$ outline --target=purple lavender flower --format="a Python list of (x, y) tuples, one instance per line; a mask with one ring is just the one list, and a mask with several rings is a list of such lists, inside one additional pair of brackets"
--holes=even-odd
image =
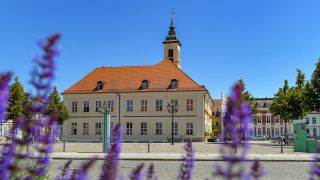
[(319, 144), (316, 148), (316, 150), (315, 154), (314, 159), (311, 164), (310, 177), (309, 179), (312, 180), (320, 179), (320, 158), (319, 154), (320, 152), (320, 148)]
[(8, 72), (0, 75), (0, 124), (2, 124), (5, 118), (5, 114), (7, 110), (8, 104), (8, 99), (9, 93), (8, 84), (10, 80), (11, 76), (11, 73)]
[(142, 178), (142, 170), (144, 166), (144, 163), (142, 163), (139, 165), (130, 172), (129, 177), (130, 180), (141, 180)]
[(122, 131), (121, 125), (119, 122), (114, 128), (112, 132), (111, 141), (111, 145), (105, 158), (105, 162), (102, 168), (102, 172), (100, 178), (102, 180), (112, 180), (116, 179), (118, 168), (118, 163), (120, 150), (120, 146)]
[(86, 180), (87, 178), (87, 172), (90, 167), (95, 163), (97, 158), (95, 157), (93, 158), (92, 158), (81, 165), (81, 166), (78, 170), (74, 170), (70, 179), (73, 180)]
[(265, 171), (264, 170), (261, 166), (261, 164), (258, 160), (254, 160), (253, 165), (251, 167), (251, 175), (253, 179), (257, 180), (265, 175)]
[(147, 180), (155, 180), (158, 178), (155, 176), (155, 172), (153, 163), (152, 162), (149, 166), (147, 171), (145, 175)]
[(64, 165), (61, 172), (61, 175), (56, 177), (55, 179), (58, 180), (68, 180), (70, 175), (70, 166), (72, 162), (72, 160), (68, 160)]
[(181, 163), (180, 168), (178, 179), (185, 180), (190, 180), (191, 178), (192, 170), (194, 166), (194, 149), (192, 145), (192, 142), (190, 140), (185, 144), (184, 148), (186, 151), (186, 155), (182, 157), (183, 162)]
[[(219, 149), (222, 156), (222, 159), (226, 161), (227, 165), (225, 169), (221, 166), (217, 165), (214, 169), (214, 175), (222, 176), (226, 179), (232, 179), (236, 178), (241, 179), (250, 179), (251, 174), (245, 171), (241, 163), (247, 161), (247, 156), (249, 148), (248, 139), (247, 135), (251, 133), (251, 129), (249, 128), (249, 124), (251, 121), (251, 112), (249, 104), (246, 102), (242, 102), (242, 86), (238, 83), (232, 88), (232, 92), (231, 96), (227, 105), (227, 110), (223, 119), (223, 123), (222, 138), (224, 142), (223, 146)], [(237, 143), (244, 137), (244, 141), (240, 144)]]

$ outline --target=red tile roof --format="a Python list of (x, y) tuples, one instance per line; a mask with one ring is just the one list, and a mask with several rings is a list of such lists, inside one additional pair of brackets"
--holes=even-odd
[[(207, 89), (199, 85), (180, 69), (172, 63), (172, 61), (168, 59), (165, 59), (158, 64), (149, 66), (134, 66), (112, 67), (105, 67), (97, 68), (91, 72), (78, 82), (65, 91), (64, 90), (63, 94), (75, 93), (87, 93), (110, 92), (132, 92), (155, 91), (182, 91), (191, 90), (202, 91)], [(172, 79), (178, 80), (178, 87), (175, 89), (170, 89), (169, 87)], [(149, 84), (149, 89), (141, 89), (141, 84), (143, 80), (148, 80)], [(96, 90), (97, 82), (100, 81), (104, 81), (104, 88), (100, 90)]]

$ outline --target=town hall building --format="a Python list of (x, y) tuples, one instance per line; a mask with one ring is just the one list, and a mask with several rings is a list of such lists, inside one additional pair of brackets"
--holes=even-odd
[[(204, 141), (206, 136), (212, 135), (212, 117), (213, 101), (207, 89), (202, 85), (198, 84), (181, 69), (181, 65), (180, 52), (181, 44), (176, 35), (173, 19), (171, 17), (171, 23), (168, 35), (163, 43), (164, 49), (164, 59), (157, 64), (148, 66), (99, 67), (95, 69), (65, 91), (62, 94), (64, 98), (64, 102), (70, 113), (70, 118), (63, 123), (63, 136), (69, 141), (100, 141), (103, 133), (103, 116), (99, 112), (99, 108), (105, 102), (110, 109), (111, 113), (111, 126), (119, 122), (121, 123), (123, 130), (122, 140), (125, 142), (140, 142), (147, 141), (148, 138), (155, 142), (167, 142), (171, 141), (171, 132), (173, 128), (174, 140), (178, 141), (190, 139), (194, 141)], [(171, 102), (175, 102), (177, 111), (173, 115), (173, 127), (172, 126), (172, 114), (167, 110), (167, 104)]]

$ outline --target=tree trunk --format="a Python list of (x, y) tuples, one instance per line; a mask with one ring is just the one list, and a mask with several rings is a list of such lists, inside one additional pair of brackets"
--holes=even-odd
[(287, 142), (288, 137), (287, 130), (287, 121), (285, 121), (285, 141)]

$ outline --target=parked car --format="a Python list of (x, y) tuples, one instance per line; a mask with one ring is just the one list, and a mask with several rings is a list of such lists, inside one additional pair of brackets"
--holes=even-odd
[[(294, 134), (290, 133), (287, 134), (288, 138), (289, 139), (293, 139), (294, 138)], [(279, 138), (285, 139), (285, 134), (283, 134), (279, 136), (281, 137)]]
[(266, 140), (267, 139), (266, 136), (261, 135), (257, 135), (259, 136), (256, 136), (256, 140)]

